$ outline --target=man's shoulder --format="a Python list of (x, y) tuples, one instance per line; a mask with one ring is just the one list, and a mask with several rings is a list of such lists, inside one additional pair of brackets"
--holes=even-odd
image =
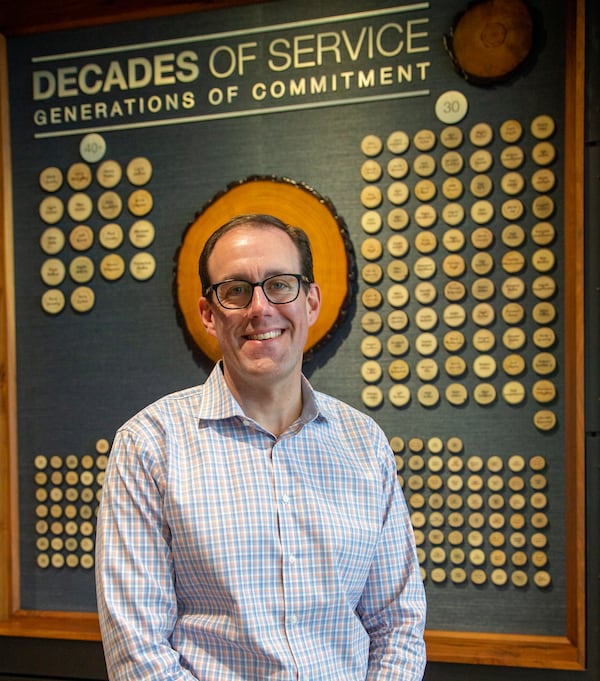
[(164, 403), (185, 403), (200, 398), (202, 394), (206, 389), (207, 387), (206, 383), (202, 383), (184, 388), (165, 394), (156, 400), (155, 404)]
[(320, 423), (325, 430), (318, 433), (317, 437), (326, 436), (330, 442), (334, 442), (341, 446), (341, 450), (353, 451), (353, 457), (356, 461), (362, 457), (370, 458), (373, 456), (387, 458), (390, 450), (388, 440), (383, 429), (372, 416), (338, 398), (326, 393), (316, 392), (315, 396), (321, 418)]
[(315, 398), (320, 411), (324, 416), (332, 418), (341, 418), (350, 419), (368, 425), (376, 425), (374, 419), (369, 415), (359, 409), (340, 399), (330, 394), (319, 391), (315, 391)]
[(133, 429), (139, 426), (176, 417), (188, 413), (197, 413), (200, 406), (205, 388), (204, 383), (165, 394), (150, 403), (138, 411), (127, 420), (120, 429)]

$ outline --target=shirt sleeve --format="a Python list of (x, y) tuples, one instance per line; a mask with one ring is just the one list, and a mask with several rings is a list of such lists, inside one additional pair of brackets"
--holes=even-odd
[(384, 457), (383, 521), (380, 539), (369, 577), (358, 606), (358, 613), (370, 637), (369, 663), (367, 681), (420, 681), (424, 673), (426, 662), (424, 635), (426, 612), (425, 593), (419, 567), (411, 522), (404, 496), (398, 481), (394, 457), (383, 435), (376, 440)]
[(163, 447), (159, 437), (152, 435), (144, 436), (123, 429), (117, 433), (110, 456), (103, 488), (97, 527), (96, 568), (97, 599), (102, 637), (109, 678), (113, 681), (130, 681), (135, 678), (150, 681), (191, 681), (196, 678), (182, 666), (179, 656), (169, 642), (176, 623), (177, 609), (169, 532), (161, 513), (164, 491), (164, 466), (160, 466), (160, 453)]

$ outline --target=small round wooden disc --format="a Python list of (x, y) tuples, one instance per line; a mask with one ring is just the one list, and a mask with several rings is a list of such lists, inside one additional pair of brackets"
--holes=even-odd
[(474, 172), (479, 173), (485, 173), (493, 166), (493, 157), (489, 150), (480, 148), (472, 153), (469, 158), (469, 165)]
[(450, 377), (457, 378), (461, 376), (465, 373), (466, 369), (466, 362), (462, 357), (458, 356), (450, 356), (445, 360), (444, 367), (446, 372)]
[(56, 227), (47, 227), (40, 238), (40, 246), (44, 252), (49, 255), (56, 255), (63, 249), (65, 242), (65, 236), (63, 231)]
[(503, 141), (509, 144), (513, 144), (521, 138), (523, 131), (522, 124), (517, 120), (513, 119), (505, 120), (500, 127), (500, 135)]
[(67, 172), (67, 182), (72, 189), (76, 191), (81, 191), (87, 189), (90, 185), (93, 179), (91, 170), (86, 163), (78, 162), (70, 166)]
[(405, 158), (399, 157), (394, 157), (389, 160), (386, 169), (389, 176), (394, 179), (401, 179), (405, 177), (408, 173), (410, 169), (408, 163)]
[(57, 286), (61, 284), (64, 279), (66, 272), (65, 264), (59, 258), (49, 258), (44, 261), (40, 269), (40, 275), (44, 283), (49, 286)]
[(69, 264), (69, 275), (73, 281), (79, 284), (90, 282), (94, 275), (94, 262), (88, 256), (76, 256)]
[(129, 267), (130, 272), (134, 279), (141, 281), (146, 281), (152, 277), (156, 268), (156, 263), (152, 254), (145, 252), (136, 253), (130, 260)]
[(120, 278), (123, 274), (125, 270), (125, 264), (123, 258), (118, 254), (112, 253), (105, 256), (100, 263), (100, 271), (102, 276), (109, 281), (114, 281)]
[(364, 161), (361, 167), (361, 176), (365, 181), (370, 182), (375, 182), (379, 180), (382, 176), (383, 170), (380, 164), (376, 161), (372, 159), (368, 159)]
[(361, 375), (364, 381), (368, 383), (375, 383), (379, 381), (381, 377), (382, 373), (381, 365), (377, 361), (373, 360), (367, 360), (362, 364), (361, 369)]
[(103, 225), (99, 232), (98, 239), (103, 248), (111, 250), (118, 248), (123, 243), (123, 231), (119, 224), (113, 223), (108, 223)]
[(403, 205), (408, 200), (410, 193), (408, 186), (403, 182), (397, 181), (392, 183), (391, 183), (387, 189), (387, 197), (390, 202), (395, 205)]
[(94, 241), (94, 232), (89, 226), (80, 224), (72, 229), (69, 235), (69, 242), (74, 251), (85, 251), (90, 249)]
[(400, 356), (404, 355), (408, 352), (410, 348), (410, 344), (406, 336), (402, 334), (394, 334), (388, 338), (386, 344), (386, 348), (391, 356)]
[(122, 176), (122, 169), (119, 163), (113, 160), (106, 160), (100, 164), (96, 172), (96, 177), (99, 185), (106, 189), (111, 189), (117, 186), (121, 180)]
[(451, 201), (458, 199), (463, 194), (464, 188), (462, 181), (456, 177), (448, 177), (443, 181), (442, 186), (442, 192), (445, 198)]
[(126, 174), (130, 183), (135, 186), (142, 186), (148, 183), (152, 176), (152, 170), (153, 170), (151, 162), (146, 157), (137, 157), (129, 161), (126, 168)]
[(464, 135), (462, 129), (457, 126), (449, 126), (440, 131), (440, 140), (444, 147), (451, 149), (456, 149), (462, 144)]
[(523, 164), (525, 157), (523, 150), (518, 146), (512, 145), (507, 147), (501, 152), (500, 157), (501, 164), (508, 170), (515, 170)]
[(379, 187), (368, 185), (361, 190), (360, 197), (361, 202), (364, 207), (368, 209), (372, 209), (376, 208), (380, 205), (383, 200), (383, 195)]
[(379, 283), (383, 277), (383, 270), (381, 266), (377, 263), (368, 263), (361, 269), (361, 276), (364, 282), (370, 285), (374, 285)]
[(423, 281), (418, 283), (414, 289), (414, 296), (417, 301), (424, 305), (429, 305), (435, 301), (437, 297), (437, 289), (431, 282)]
[(392, 331), (403, 331), (408, 325), (408, 316), (404, 310), (392, 310), (388, 315), (386, 320), (388, 325)]
[(70, 298), (71, 305), (74, 310), (81, 313), (87, 312), (93, 308), (95, 301), (95, 294), (91, 288), (84, 286), (79, 286), (72, 291)]
[(392, 230), (396, 231), (400, 231), (405, 229), (408, 225), (410, 221), (410, 218), (406, 210), (402, 208), (392, 208), (387, 215), (387, 224)]
[(374, 234), (380, 231), (382, 226), (382, 219), (380, 215), (375, 211), (370, 210), (365, 212), (361, 217), (361, 226), (364, 232), (368, 234)]
[(407, 133), (402, 130), (396, 130), (389, 135), (386, 141), (386, 146), (392, 153), (401, 154), (405, 152), (408, 148), (410, 143), (410, 139)]
[[(137, 189), (130, 194), (127, 204), (130, 213), (137, 217), (142, 217), (150, 213), (153, 207), (153, 197), (151, 193), (144, 189)], [(108, 215), (103, 213), (99, 205), (99, 212), (107, 219), (116, 219), (118, 212), (115, 216), (116, 206), (115, 207), (115, 211), (110, 211)], [(104, 196), (110, 192), (106, 192)]]
[(388, 264), (386, 268), (386, 273), (389, 278), (393, 281), (397, 282), (401, 282), (407, 279), (409, 275), (409, 271), (408, 266), (403, 260), (392, 260)]
[(400, 359), (394, 359), (388, 367), (388, 373), (390, 377), (395, 381), (403, 381), (409, 376), (410, 372), (410, 367), (408, 363), (404, 360)]
[(383, 147), (383, 143), (381, 139), (376, 135), (372, 134), (367, 134), (361, 141), (360, 148), (364, 155), (370, 157), (374, 157), (378, 155), (382, 151)]
[(460, 153), (451, 150), (442, 155), (441, 164), (442, 169), (449, 175), (454, 175), (460, 173), (464, 165), (464, 161), (463, 157)]
[(53, 225), (59, 222), (62, 218), (64, 214), (64, 205), (61, 199), (55, 196), (48, 196), (41, 200), (38, 211), (40, 217), (46, 224)]
[(392, 386), (389, 390), (388, 395), (391, 403), (395, 406), (398, 407), (406, 406), (410, 402), (411, 396), (410, 390), (407, 386), (400, 384)]
[(82, 222), (87, 220), (93, 212), (93, 202), (89, 195), (82, 193), (74, 193), (69, 199), (67, 203), (67, 211), (70, 218), (77, 222)]
[(39, 184), (44, 191), (51, 192), (58, 191), (63, 183), (63, 172), (57, 167), (51, 166), (43, 169), (39, 176)]
[(45, 291), (41, 299), (41, 304), (44, 311), (49, 314), (58, 314), (64, 309), (65, 303), (65, 298), (63, 293), (58, 289), (50, 289)]

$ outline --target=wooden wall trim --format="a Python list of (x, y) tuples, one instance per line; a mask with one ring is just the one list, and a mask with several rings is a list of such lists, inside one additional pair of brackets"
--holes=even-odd
[(16, 410), (15, 401), (16, 379), (15, 371), (16, 363), (14, 321), (14, 286), (13, 279), (11, 161), (9, 121), (8, 77), (5, 39), (0, 35), (0, 618), (8, 616), (17, 605), (15, 600), (19, 585), (18, 574), (18, 505), (16, 434)]
[(429, 661), (479, 665), (489, 665), (546, 669), (583, 670), (583, 666), (579, 649), (569, 637), (509, 634), (496, 634), (485, 632), (468, 632), (426, 631), (426, 639)]
[(567, 429), (565, 479), (568, 501), (566, 510), (567, 544), (567, 634), (578, 651), (578, 661), (583, 669), (585, 662), (586, 587), (585, 582), (585, 527), (586, 495), (585, 472), (585, 438), (584, 295), (584, 231), (585, 217), (584, 213), (585, 75), (585, 1), (580, 0), (576, 3), (567, 3), (570, 9), (566, 31), (565, 137), (564, 148), (570, 152), (565, 157), (565, 195), (564, 202), (565, 262), (569, 264), (565, 269), (565, 328), (567, 332), (565, 340), (565, 355), (571, 364), (565, 375), (565, 396)]
[(4, 635), (29, 638), (38, 638), (87, 641), (101, 641), (98, 617), (96, 613), (79, 613), (55, 611), (37, 611), (16, 610), (6, 621), (0, 621), (0, 636)]

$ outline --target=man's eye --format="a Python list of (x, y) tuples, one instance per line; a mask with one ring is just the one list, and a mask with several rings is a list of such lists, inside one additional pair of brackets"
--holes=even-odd
[(288, 277), (283, 276), (281, 277), (275, 278), (269, 281), (268, 286), (269, 290), (277, 293), (281, 293), (291, 291), (296, 283), (295, 279), (293, 280)]
[(280, 280), (277, 280), (269, 282), (268, 287), (270, 290), (277, 291), (281, 291), (285, 290), (289, 288), (289, 286), (286, 281)]
[(225, 287), (223, 293), (225, 297), (235, 297), (243, 295), (247, 292), (247, 285), (241, 283), (238, 284), (233, 284)]

